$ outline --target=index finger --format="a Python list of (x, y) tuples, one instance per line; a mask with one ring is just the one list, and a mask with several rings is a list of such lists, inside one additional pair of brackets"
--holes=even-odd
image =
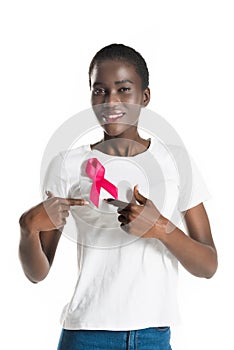
[(131, 204), (123, 201), (122, 201), (111, 198), (107, 198), (109, 199), (105, 199), (105, 200), (107, 203), (119, 208), (123, 209), (129, 206)]
[(67, 205), (68, 204), (70, 206), (74, 206), (76, 205), (81, 206), (89, 204), (89, 202), (84, 199), (83, 199), (67, 198), (65, 200)]

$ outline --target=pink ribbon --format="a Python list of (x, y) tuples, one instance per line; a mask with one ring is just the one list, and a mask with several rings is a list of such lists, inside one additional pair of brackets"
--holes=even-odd
[(97, 208), (98, 206), (101, 187), (102, 187), (107, 191), (116, 199), (118, 198), (118, 190), (116, 186), (115, 186), (110, 182), (104, 178), (105, 173), (105, 169), (103, 165), (95, 158), (90, 158), (87, 163), (86, 168), (86, 172), (89, 177), (93, 180), (93, 182), (90, 193), (90, 199)]

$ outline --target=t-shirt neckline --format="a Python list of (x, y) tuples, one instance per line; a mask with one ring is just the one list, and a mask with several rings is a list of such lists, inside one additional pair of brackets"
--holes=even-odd
[(110, 155), (99, 150), (95, 149), (91, 149), (91, 145), (89, 143), (88, 145), (89, 151), (95, 153), (95, 152), (102, 155), (103, 156), (109, 157), (114, 158), (112, 157), (124, 159), (125, 158), (134, 158), (140, 156), (142, 156), (151, 151), (151, 150), (153, 146), (153, 142), (152, 138), (150, 138), (146, 140), (149, 140), (150, 142), (148, 148), (144, 151), (140, 153), (130, 156), (124, 156), (114, 155)]

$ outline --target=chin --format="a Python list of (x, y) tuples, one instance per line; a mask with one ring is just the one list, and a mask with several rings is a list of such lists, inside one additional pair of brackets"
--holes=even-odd
[(116, 137), (121, 136), (130, 129), (129, 128), (128, 126), (127, 128), (125, 123), (124, 125), (118, 124), (107, 124), (109, 125), (105, 125), (103, 128), (106, 134), (111, 137)]

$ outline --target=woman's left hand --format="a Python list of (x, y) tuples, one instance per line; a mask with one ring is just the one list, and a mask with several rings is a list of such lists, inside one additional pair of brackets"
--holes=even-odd
[(166, 232), (166, 227), (169, 221), (164, 217), (163, 217), (152, 201), (146, 198), (138, 192), (138, 186), (134, 186), (134, 193), (135, 202), (128, 203), (110, 198), (105, 200), (109, 204), (116, 206), (118, 209), (118, 214), (120, 214), (118, 218), (121, 227), (125, 232), (144, 238), (161, 238)]

